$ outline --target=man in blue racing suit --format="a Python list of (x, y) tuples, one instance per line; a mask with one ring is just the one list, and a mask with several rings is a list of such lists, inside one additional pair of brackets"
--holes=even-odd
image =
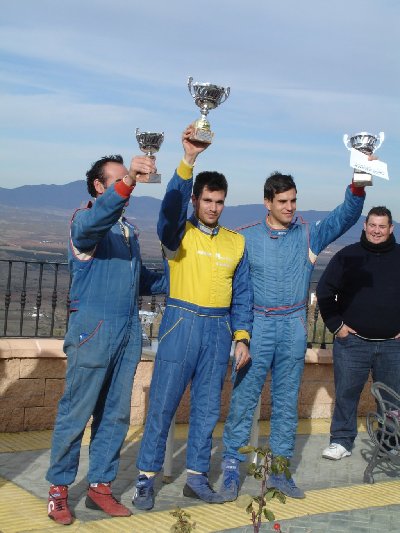
[[(246, 458), (237, 450), (248, 443), (255, 410), (269, 370), (272, 374), (271, 399), (272, 404), (270, 445), (273, 455), (289, 458), (293, 456), (298, 417), (297, 412), (298, 394), (304, 366), (307, 336), (306, 309), (310, 279), (317, 256), (323, 249), (354, 225), (361, 215), (365, 194), (363, 188), (350, 185), (346, 191), (344, 202), (331, 212), (324, 220), (311, 224), (293, 218), (295, 213), (297, 189), (292, 176), (275, 173), (266, 180), (264, 188), (264, 203), (269, 212), (265, 220), (240, 231), (245, 237), (250, 266), (250, 273), (254, 291), (254, 318), (250, 350), (252, 359), (250, 364), (240, 370), (235, 378), (229, 414), (225, 426), (223, 438), (224, 445), (223, 478), (220, 492), (227, 502), (237, 499), (239, 487), (239, 462)], [(269, 484), (291, 497), (304, 498), (304, 492), (296, 486), (293, 478), (287, 479), (285, 474), (269, 476)]]
[[(226, 177), (217, 172), (200, 172), (193, 183), (193, 164), (206, 145), (192, 140), (193, 127), (188, 127), (183, 134), (184, 156), (168, 186), (160, 211), (158, 232), (162, 245), (169, 284), (167, 306), (160, 326), (159, 343), (151, 384), (149, 408), (137, 463), (139, 471), (133, 502), (137, 508), (148, 510), (154, 506), (154, 477), (161, 469), (164, 461), (166, 442), (171, 421), (187, 385), (191, 382), (190, 418), (187, 451), (187, 482), (183, 490), (184, 496), (200, 499), (209, 503), (223, 503), (221, 496), (213, 491), (208, 482), (213, 431), (219, 417), (221, 393), (228, 364), (232, 341), (236, 340), (235, 355), (237, 368), (241, 368), (249, 361), (248, 344), (251, 329), (253, 300), (244, 237), (217, 224), (224, 206), (227, 189)], [(188, 220), (186, 211), (191, 198), (195, 212)]]
[(89, 452), (88, 488), (86, 506), (92, 509), (99, 509), (112, 516), (128, 516), (132, 513), (112, 496), (111, 485), (117, 474), (121, 447), (129, 427), (132, 385), (136, 368), (140, 358), (142, 333), (138, 312), (138, 294), (164, 293), (166, 289), (165, 277), (148, 270), (142, 265), (136, 229), (122, 214), (139, 176), (155, 171), (154, 161), (148, 156), (133, 157), (129, 170), (125, 167), (121, 156), (108, 156), (97, 161), (86, 174), (88, 191), (97, 200), (85, 208), (76, 211), (71, 222), (68, 256), (72, 282), (70, 293), (70, 318), (63, 349), (67, 357), (67, 368), (64, 393), (60, 401), (53, 436), (50, 465), (46, 478), (51, 483), (48, 504), (48, 516), (58, 523), (67, 525), (74, 521), (68, 505), (68, 485), (74, 482), (78, 468), (82, 437), (89, 418), (93, 415)]

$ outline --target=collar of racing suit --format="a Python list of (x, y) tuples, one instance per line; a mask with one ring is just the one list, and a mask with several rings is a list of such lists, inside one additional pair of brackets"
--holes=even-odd
[(197, 228), (204, 233), (208, 235), (212, 235), (213, 236), (218, 234), (219, 230), (219, 225), (215, 226), (217, 227), (212, 228), (204, 224), (198, 219), (197, 218), (194, 213), (193, 213), (189, 219), (190, 222)]

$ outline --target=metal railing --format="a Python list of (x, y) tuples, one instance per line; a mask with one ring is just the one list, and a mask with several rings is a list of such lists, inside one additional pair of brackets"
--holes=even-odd
[(0, 260), (0, 294), (4, 299), (4, 310), (0, 316), (0, 336), (25, 337), (63, 337), (68, 321), (69, 297), (70, 277), (67, 263), (24, 260)]
[[(0, 260), (0, 301), (4, 301), (4, 309), (0, 309), (0, 337), (30, 337), (63, 338), (68, 324), (70, 299), (69, 294), (71, 280), (67, 262), (55, 262), (24, 260)], [(145, 334), (150, 340), (157, 338), (162, 309), (165, 304), (165, 296), (151, 296), (139, 298), (139, 307)], [(317, 346), (324, 348), (333, 342), (333, 336), (326, 328), (320, 316), (318, 306), (314, 303), (309, 305), (308, 314), (308, 347)], [(310, 294), (315, 292), (315, 282), (310, 287)]]

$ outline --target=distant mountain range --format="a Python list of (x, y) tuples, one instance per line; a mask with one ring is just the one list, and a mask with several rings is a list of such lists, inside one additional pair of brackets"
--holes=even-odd
[[(63, 185), (26, 185), (12, 189), (0, 188), (0, 205), (22, 209), (30, 209), (46, 211), (72, 211), (89, 200), (85, 180), (79, 180)], [(230, 206), (225, 207), (221, 220), (222, 224), (232, 229), (261, 220), (265, 215), (265, 207), (261, 204), (246, 204), (248, 205)], [(139, 227), (148, 226), (155, 226), (160, 208), (161, 200), (148, 196), (137, 197), (133, 196), (126, 214), (137, 219)], [(337, 241), (336, 245), (343, 246), (358, 240), (362, 229), (363, 217), (358, 223)], [(328, 212), (311, 210), (307, 211), (300, 211), (296, 214), (311, 223), (324, 218)]]

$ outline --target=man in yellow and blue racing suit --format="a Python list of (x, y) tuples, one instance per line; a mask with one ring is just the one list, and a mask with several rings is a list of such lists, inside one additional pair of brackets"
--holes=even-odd
[[(317, 256), (323, 249), (354, 225), (361, 215), (365, 195), (363, 187), (348, 186), (344, 201), (324, 219), (313, 224), (308, 224), (301, 220), (293, 220), (296, 208), (297, 189), (292, 176), (275, 173), (266, 180), (264, 188), (264, 203), (268, 213), (265, 220), (239, 231), (245, 236), (250, 265), (250, 273), (254, 291), (254, 319), (251, 344), (252, 363), (240, 370), (235, 380), (229, 413), (225, 426), (223, 438), (225, 450), (222, 468), (224, 472), (221, 493), (227, 502), (237, 498), (239, 486), (239, 462), (246, 458), (238, 450), (249, 442), (254, 412), (268, 373), (272, 373), (271, 394), (272, 413), (269, 444), (274, 455), (289, 458), (293, 455), (298, 416), (297, 412), (298, 394), (303, 372), (307, 337), (306, 309), (310, 279)], [(288, 480), (285, 474), (270, 476), (268, 483), (291, 497), (304, 498), (304, 492), (296, 486), (292, 476)]]
[[(133, 502), (137, 508), (149, 510), (154, 506), (154, 476), (162, 469), (169, 426), (187, 385), (191, 381), (191, 406), (187, 453), (187, 481), (182, 494), (211, 503), (223, 503), (221, 496), (213, 491), (208, 482), (213, 431), (219, 417), (221, 392), (228, 363), (232, 341), (236, 340), (235, 355), (237, 369), (243, 368), (249, 360), (248, 344), (251, 328), (253, 303), (247, 255), (243, 236), (220, 226), (218, 220), (223, 209), (227, 190), (227, 183), (224, 176), (216, 172), (202, 172), (197, 177), (192, 190), (193, 165), (199, 153), (205, 149), (206, 145), (190, 140), (193, 128), (189, 126), (183, 134), (184, 156), (167, 188), (160, 212), (158, 232), (163, 248), (169, 285), (167, 305), (160, 327), (159, 344), (150, 390), (150, 403), (137, 464), (139, 470)], [(194, 208), (194, 214), (187, 220), (187, 209), (191, 197)]]

